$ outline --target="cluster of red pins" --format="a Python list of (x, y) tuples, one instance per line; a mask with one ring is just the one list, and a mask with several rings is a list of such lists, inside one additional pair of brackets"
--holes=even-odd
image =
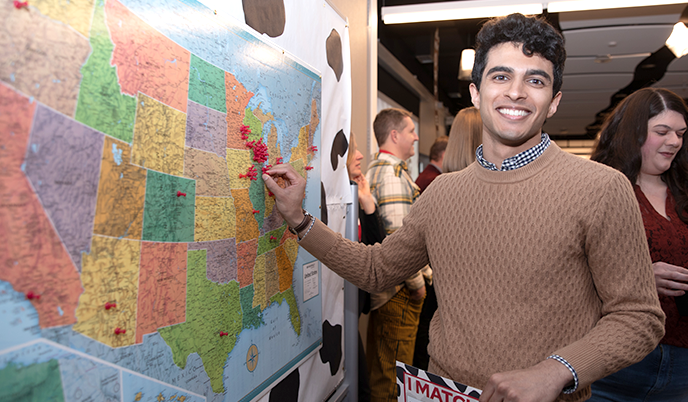
[(104, 307), (106, 311), (117, 307), (117, 303), (113, 302), (114, 303), (106, 302)]
[(35, 293), (31, 291), (30, 291), (26, 293), (26, 298), (29, 300), (40, 300), (41, 295)]
[(261, 138), (261, 141), (255, 140), (246, 142), (246, 146), (251, 149), (252, 149), (254, 154), (253, 159), (255, 162), (262, 163), (267, 161), (269, 155), (267, 145), (263, 143)]
[(262, 172), (265, 174), (267, 174), (267, 171), (272, 168), (272, 165), (269, 164), (267, 165), (262, 168)]
[(247, 171), (247, 173), (245, 174), (239, 174), (239, 178), (248, 178), (251, 180), (257, 180), (257, 172), (254, 166), (252, 164)]
[(15, 8), (18, 9), (24, 8), (28, 7), (28, 1), (20, 2), (22, 1), (14, 0), (13, 3)]
[(229, 335), (228, 332), (220, 331), (220, 337), (227, 336)]
[(115, 334), (118, 335), (122, 334), (126, 334), (126, 329), (122, 329), (118, 327), (116, 327), (114, 331)]
[(309, 152), (316, 152), (318, 151), (317, 146), (313, 146), (309, 147)]
[(282, 157), (278, 157), (276, 161), (277, 164), (281, 164), (283, 163), (283, 159)]
[(177, 197), (183, 196), (186, 197), (186, 193), (184, 193), (180, 191), (177, 192)]
[(240, 127), (241, 137), (243, 140), (247, 140), (249, 138), (249, 134), (251, 133), (250, 127), (246, 125), (241, 125)]

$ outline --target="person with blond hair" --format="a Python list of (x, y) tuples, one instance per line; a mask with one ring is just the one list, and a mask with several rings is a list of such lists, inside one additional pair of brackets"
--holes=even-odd
[(474, 107), (468, 107), (459, 111), (455, 117), (451, 125), (448, 143), (446, 149), (442, 166), (443, 173), (455, 172), (463, 169), (475, 161), (476, 157), (475, 153), (482, 140), (482, 122), (479, 110)]

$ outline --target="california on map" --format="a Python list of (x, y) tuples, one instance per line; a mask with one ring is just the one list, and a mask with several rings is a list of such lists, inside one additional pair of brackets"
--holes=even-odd
[[(159, 395), (172, 400), (249, 400), (320, 344), (321, 332), (321, 296), (303, 301), (302, 265), (313, 260), (297, 243), (274, 207), (274, 200), (260, 179), (263, 170), (280, 162), (291, 163), (308, 180), (306, 209), (318, 211), (320, 198), (319, 158), (321, 77), (194, 1), (73, 0), (69, 2), (38, 0), (20, 9), (10, 1), (0, 2), (0, 273), (0, 382), (21, 385), (0, 390), (0, 398), (58, 398), (54, 400), (152, 400)], [(79, 384), (87, 371), (91, 382)]]

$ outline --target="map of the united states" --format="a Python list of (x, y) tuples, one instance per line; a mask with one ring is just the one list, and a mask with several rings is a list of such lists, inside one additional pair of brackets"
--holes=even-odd
[[(183, 25), (199, 7), (171, 10), (161, 3), (160, 10), (169, 20), (152, 25), (119, 0), (74, 0), (67, 2), (37, 0), (27, 9), (15, 8), (11, 1), (0, 2), (0, 236), (0, 280), (31, 300), (43, 338), (51, 339), (50, 328), (63, 327), (87, 344), (103, 344), (106, 348), (145, 351), (149, 335), (160, 336), (171, 352), (173, 363), (182, 371), (193, 353), (199, 357), (213, 393), (226, 394), (226, 363), (245, 330), (269, 330), (265, 311), (286, 304), (292, 337), (299, 338), (304, 327), (301, 295), (294, 284), (299, 248), (295, 237), (287, 229), (260, 177), (265, 168), (283, 162), (292, 164), (306, 179), (320, 181), (311, 167), (318, 153), (320, 118), (320, 82), (318, 76), (242, 32), (232, 32), (232, 43), (221, 43), (220, 23), (200, 29)], [(11, 361), (0, 367), (3, 379), (21, 380), (27, 374)], [(34, 369), (48, 376), (62, 363), (43, 359)], [(88, 346), (75, 348), (118, 365), (120, 361), (108, 354), (91, 352)], [(252, 49), (273, 52), (268, 62), (245, 52)], [(157, 379), (175, 384), (172, 377)], [(244, 349), (235, 358), (244, 360)], [(319, 201), (319, 193), (308, 196)]]

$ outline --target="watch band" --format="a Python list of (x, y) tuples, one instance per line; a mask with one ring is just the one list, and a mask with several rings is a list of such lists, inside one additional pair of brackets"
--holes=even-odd
[(310, 222), (312, 218), (311, 214), (304, 210), (303, 212), (304, 214), (304, 218), (303, 220), (300, 224), (293, 228), (292, 227), (288, 227), (289, 231), (293, 234), (298, 235), (298, 233), (307, 227)]

